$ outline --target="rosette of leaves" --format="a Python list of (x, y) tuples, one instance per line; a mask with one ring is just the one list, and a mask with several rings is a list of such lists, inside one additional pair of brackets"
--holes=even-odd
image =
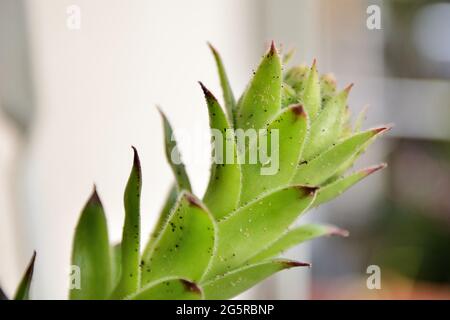
[[(333, 199), (356, 183), (384, 166), (383, 164), (348, 173), (354, 162), (373, 141), (390, 127), (386, 125), (362, 131), (361, 125), (364, 114), (359, 115), (355, 124), (351, 124), (347, 99), (351, 86), (338, 91), (334, 78), (329, 75), (320, 76), (315, 61), (311, 67), (296, 66), (283, 73), (282, 60), (273, 42), (243, 94), (236, 101), (221, 59), (217, 51), (211, 46), (218, 69), (223, 95), (224, 107), (202, 83), (211, 128), (223, 132), (223, 158), (236, 160), (223, 163), (212, 162), (209, 183), (205, 194), (201, 198), (194, 195), (183, 163), (172, 159), (181, 159), (168, 119), (162, 113), (168, 162), (173, 170), (175, 181), (147, 244), (142, 249), (140, 241), (140, 201), (142, 181), (141, 168), (138, 153), (134, 148), (134, 161), (124, 195), (125, 218), (121, 243), (114, 246), (110, 244), (104, 210), (98, 194), (95, 190), (83, 210), (75, 232), (73, 246), (72, 263), (81, 269), (81, 286), (70, 291), (70, 299), (227, 299), (235, 296), (275, 273), (288, 268), (310, 266), (306, 263), (281, 258), (283, 251), (308, 240), (327, 235), (347, 235), (346, 231), (330, 225), (309, 224), (293, 227), (295, 221), (308, 210)], [(260, 141), (272, 139), (272, 129), (277, 129), (279, 141), (279, 167), (274, 174), (262, 175), (261, 170), (268, 164), (260, 162), (253, 164), (238, 160), (248, 156), (250, 152), (258, 152), (261, 147)], [(247, 143), (244, 149), (238, 148), (235, 130), (262, 129), (265, 134), (257, 137), (257, 143)]]
[[(224, 108), (209, 90), (202, 84), (212, 129), (223, 132), (222, 150), (215, 150), (231, 161), (223, 163), (212, 162), (210, 179), (206, 192), (201, 199), (193, 194), (187, 173), (181, 159), (169, 122), (162, 113), (167, 157), (175, 177), (175, 183), (169, 194), (145, 249), (141, 253), (140, 232), (140, 201), (142, 181), (141, 168), (138, 153), (134, 147), (134, 160), (124, 197), (125, 218), (122, 241), (113, 247), (110, 243), (103, 206), (95, 189), (83, 210), (76, 229), (73, 243), (72, 264), (78, 266), (80, 271), (80, 284), (70, 290), (70, 299), (225, 299), (233, 297), (273, 274), (288, 268), (310, 266), (306, 263), (279, 258), (285, 250), (310, 239), (328, 235), (348, 235), (347, 231), (329, 225), (311, 224), (292, 227), (295, 221), (308, 210), (333, 199), (362, 179), (386, 165), (381, 164), (347, 174), (348, 170), (368, 146), (390, 127), (384, 126), (361, 131), (364, 110), (352, 126), (347, 100), (351, 85), (340, 91), (336, 90), (336, 82), (331, 75), (319, 76), (315, 61), (311, 67), (299, 66), (291, 68), (283, 74), (282, 60), (273, 43), (263, 58), (250, 83), (238, 101), (234, 97), (221, 59), (217, 51), (211, 46), (218, 69), (223, 92)], [(250, 153), (259, 153), (263, 139), (271, 142), (273, 129), (279, 133), (278, 170), (269, 176), (261, 174), (267, 162), (245, 163)], [(35, 253), (15, 294), (14, 299), (28, 299), (35, 258)], [(255, 143), (245, 143), (243, 149), (239, 147), (235, 133), (237, 129), (263, 131)], [(8, 298), (0, 288), (0, 299)]]

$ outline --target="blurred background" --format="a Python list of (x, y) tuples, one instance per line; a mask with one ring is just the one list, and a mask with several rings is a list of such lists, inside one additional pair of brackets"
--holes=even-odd
[[(354, 81), (349, 103), (354, 115), (366, 104), (370, 104), (366, 126), (394, 122), (395, 128), (376, 143), (358, 163), (359, 167), (386, 161), (390, 167), (366, 180), (336, 200), (309, 213), (305, 220), (327, 222), (348, 229), (351, 237), (320, 239), (287, 253), (290, 257), (312, 262), (312, 269), (286, 271), (268, 280), (242, 296), (246, 298), (323, 299), (450, 298), (450, 41), (450, 1), (426, 0), (246, 0), (134, 1), (106, 0), (0, 0), (0, 283), (8, 294), (12, 293), (33, 251), (38, 253), (32, 297), (38, 299), (66, 299), (72, 235), (80, 211), (95, 183), (106, 210), (112, 240), (119, 240), (123, 219), (122, 196), (132, 160), (131, 144), (138, 148), (143, 166), (143, 197), (142, 201), (143, 241), (147, 239), (172, 178), (163, 154), (162, 130), (155, 104), (161, 105), (176, 129), (208, 132), (208, 122), (202, 94), (196, 81), (201, 80), (219, 97), (220, 91), (214, 62), (205, 43), (210, 40), (222, 54), (235, 93), (240, 94), (272, 38), (282, 50), (297, 49), (292, 63), (309, 63), (317, 57), (319, 71), (335, 73), (340, 89)], [(196, 156), (191, 145), (181, 141), (181, 147), (196, 194), (202, 195), (208, 179), (208, 153)], [(370, 265), (380, 266), (381, 289), (370, 290), (366, 285)]]

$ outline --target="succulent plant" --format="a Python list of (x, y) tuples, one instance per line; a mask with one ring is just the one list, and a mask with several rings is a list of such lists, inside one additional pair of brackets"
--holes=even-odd
[[(33, 275), (36, 256), (36, 252), (34, 252), (25, 272), (18, 286), (14, 295), (14, 300), (29, 300), (30, 296), (30, 289)], [(0, 286), (0, 300), (9, 300), (8, 296), (6, 294), (2, 289)]]
[[(386, 165), (382, 164), (346, 174), (355, 161), (372, 142), (390, 127), (384, 126), (361, 131), (363, 112), (359, 115), (354, 125), (351, 124), (347, 100), (352, 85), (338, 92), (333, 75), (319, 76), (316, 61), (310, 66), (296, 66), (283, 73), (282, 65), (288, 57), (281, 58), (273, 42), (239, 100), (235, 100), (221, 57), (214, 48), (210, 47), (216, 62), (223, 94), (224, 108), (210, 91), (200, 82), (206, 101), (214, 147), (210, 178), (206, 191), (202, 199), (194, 195), (169, 122), (162, 112), (167, 158), (174, 174), (175, 181), (148, 242), (142, 251), (140, 240), (140, 224), (141, 168), (137, 150), (133, 148), (134, 160), (124, 197), (125, 219), (121, 244), (112, 246), (109, 240), (105, 215), (101, 201), (95, 190), (83, 210), (76, 229), (73, 245), (72, 264), (80, 268), (80, 286), (70, 290), (70, 299), (227, 299), (235, 296), (275, 273), (288, 268), (310, 266), (306, 263), (280, 258), (284, 251), (305, 241), (327, 235), (348, 235), (347, 231), (330, 225), (310, 224), (293, 227), (295, 221), (308, 210), (333, 199), (362, 179)], [(276, 151), (278, 161), (275, 172), (263, 173), (270, 164), (266, 161), (249, 162), (251, 154), (273, 156)], [(238, 130), (244, 133), (249, 130), (257, 131), (256, 140), (243, 139), (244, 143), (238, 144)], [(269, 152), (263, 146), (277, 141), (277, 149)], [(215, 156), (219, 153), (226, 161), (220, 164)]]

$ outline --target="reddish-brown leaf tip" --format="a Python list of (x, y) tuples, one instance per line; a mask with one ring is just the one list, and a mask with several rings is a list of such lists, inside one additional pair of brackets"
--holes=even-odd
[(97, 189), (95, 184), (94, 184), (92, 193), (90, 198), (88, 202), (88, 204), (93, 205), (101, 205), (101, 201), (98, 194)]
[(329, 235), (337, 236), (348, 237), (349, 235), (349, 231), (347, 230), (332, 226), (330, 226), (328, 231)]
[(140, 180), (141, 174), (141, 166), (139, 156), (137, 150), (134, 146), (131, 146), (133, 150), (134, 157), (133, 158), (133, 167), (137, 170), (137, 174)]
[(210, 90), (206, 88), (201, 81), (198, 81), (198, 82), (201, 87), (201, 89), (202, 89), (206, 99), (207, 100), (217, 101), (217, 100), (213, 94), (209, 91)]
[(291, 109), (294, 114), (298, 117), (306, 117), (306, 113), (303, 106), (304, 105), (298, 104), (291, 106)]
[(302, 195), (314, 196), (315, 194), (319, 188), (320, 187), (314, 186), (298, 186), (298, 190), (302, 193)]
[(268, 54), (268, 56), (272, 56), (277, 54), (277, 50), (275, 44), (275, 43), (272, 39), (270, 47)]
[(189, 205), (200, 208), (204, 209), (201, 203), (195, 196), (191, 194), (186, 192), (185, 196), (187, 201), (188, 201)]
[(372, 132), (375, 134), (373, 135), (377, 135), (383, 133), (384, 133), (392, 129), (393, 125), (384, 125), (386, 126), (379, 127), (372, 129)]
[(317, 61), (315, 57), (313, 60), (311, 69), (313, 69), (317, 67)]
[(311, 264), (309, 263), (302, 262), (290, 260), (284, 260), (286, 261), (282, 261), (283, 266), (287, 268), (298, 267), (311, 267)]
[(192, 292), (197, 294), (201, 294), (201, 290), (199, 286), (193, 282), (183, 279), (180, 280), (186, 290), (187, 291)]
[(383, 169), (388, 166), (387, 165), (386, 163), (381, 163), (381, 164), (373, 166), (363, 169), (363, 172), (367, 175), (369, 175), (379, 170)]
[(349, 84), (347, 87), (344, 88), (344, 92), (348, 95), (353, 87), (354, 85), (354, 83)]

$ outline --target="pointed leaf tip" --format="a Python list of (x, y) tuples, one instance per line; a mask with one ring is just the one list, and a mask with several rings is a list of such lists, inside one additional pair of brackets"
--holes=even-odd
[(37, 253), (36, 254), (36, 250), (33, 250), (33, 254), (30, 262), (28, 266), (27, 273), (29, 276), (31, 280), (34, 271), (34, 267)]
[(368, 175), (369, 175), (377, 171), (385, 168), (386, 166), (387, 168), (387, 163), (381, 163), (381, 164), (369, 167), (365, 169), (364, 170), (365, 174)]
[(160, 114), (164, 114), (163, 113), (160, 106), (159, 105), (155, 105), (155, 107)]
[(311, 264), (309, 263), (302, 262), (296, 261), (292, 261), (288, 260), (286, 261), (282, 261), (282, 264), (287, 267), (285, 268), (302, 267), (311, 267)]
[(180, 279), (181, 283), (182, 283), (186, 290), (186, 291), (195, 293), (201, 295), (202, 292), (201, 291), (200, 287), (195, 283), (184, 279)]
[(271, 56), (272, 56), (278, 53), (276, 47), (275, 43), (272, 39), (271, 43), (270, 48), (268, 55)]
[(31, 283), (33, 276), (35, 262), (36, 256), (36, 251), (33, 251), (33, 253), (32, 257), (22, 278), (14, 298), (14, 300), (29, 300), (29, 295)]
[(207, 44), (210, 49), (214, 55), (218, 54), (218, 52), (215, 47), (211, 44), (212, 43), (208, 41)]
[(201, 81), (198, 81), (199, 85), (200, 85), (203, 92), (205, 96), (206, 100), (212, 100), (217, 101), (217, 100), (213, 94), (212, 94), (210, 90), (205, 87)]
[(306, 117), (306, 111), (305, 113), (303, 105), (299, 104), (298, 104), (291, 106), (291, 109), (294, 113), (296, 116), (301, 117)]
[(329, 235), (345, 237), (348, 237), (349, 235), (349, 231), (347, 230), (336, 227), (330, 227), (329, 231)]
[(159, 110), (162, 119), (164, 136), (166, 158), (172, 170), (176, 180), (178, 190), (186, 190), (190, 191), (191, 187), (184, 163), (182, 161), (182, 157), (180, 152), (171, 126), (169, 121), (163, 112)]
[(101, 201), (98, 194), (97, 189), (95, 184), (94, 184), (92, 193), (90, 198), (88, 202), (91, 205), (101, 205)]
[(315, 58), (314, 57), (311, 69), (313, 69), (317, 68), (317, 59)]
[(161, 107), (157, 105), (155, 106), (163, 121), (164, 122), (168, 121), (168, 120), (164, 112), (161, 108)]
[(310, 186), (306, 186), (300, 185), (302, 186), (298, 186), (298, 190), (303, 194), (305, 194), (309, 196), (314, 196), (319, 189), (319, 187)]
[(354, 83), (352, 83), (348, 85), (344, 90), (344, 92), (348, 95), (353, 87), (354, 85)]
[(202, 205), (198, 199), (194, 196), (191, 194), (186, 192), (185, 196), (186, 198), (186, 199), (191, 206), (197, 207), (199, 208), (204, 209)]
[(387, 132), (388, 131), (392, 129), (393, 125), (389, 124), (390, 125), (384, 125), (386, 126), (379, 127), (372, 129), (373, 133), (376, 135)]
[(28, 266), (26, 273), (30, 275), (31, 277), (34, 269), (34, 266), (36, 258), (36, 252), (37, 251), (33, 250), (33, 254)]
[(137, 169), (137, 173), (140, 180), (141, 174), (141, 166), (139, 156), (137, 150), (133, 145), (132, 147), (134, 156), (133, 161), (133, 166)]

